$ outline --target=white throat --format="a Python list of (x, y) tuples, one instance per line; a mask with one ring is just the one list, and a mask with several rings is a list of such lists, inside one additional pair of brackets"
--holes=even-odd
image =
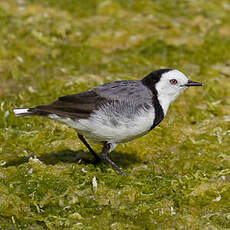
[(163, 110), (164, 114), (164, 116), (165, 116), (167, 112), (171, 102), (173, 102), (169, 99), (168, 95), (158, 95), (158, 99), (161, 106)]

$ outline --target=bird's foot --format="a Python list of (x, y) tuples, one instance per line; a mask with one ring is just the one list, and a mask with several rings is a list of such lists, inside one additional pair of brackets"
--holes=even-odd
[(107, 155), (101, 154), (101, 159), (102, 159), (108, 164), (112, 166), (112, 168), (119, 172), (121, 175), (127, 176), (127, 174), (114, 163)]

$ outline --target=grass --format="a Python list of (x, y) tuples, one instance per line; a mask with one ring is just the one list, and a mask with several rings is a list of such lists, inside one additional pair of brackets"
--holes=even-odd
[[(0, 96), (0, 229), (173, 229), (230, 229), (230, 223), (230, 95), (230, 37), (229, 14), (230, 6), (227, 0), (195, 1), (155, 1), (145, 0), (111, 1), (94, 0), (86, 1), (36, 0), (10, 1), (0, 1), (0, 71), (1, 75)], [(75, 131), (63, 125), (44, 118), (34, 117), (15, 118), (11, 109), (18, 107), (31, 107), (36, 105), (49, 103), (59, 96), (80, 92), (109, 81), (124, 79), (139, 79), (154, 70), (165, 67), (175, 68), (184, 72), (192, 79), (205, 83), (204, 87), (187, 90), (171, 107), (169, 113), (161, 125), (145, 136), (126, 144), (120, 144), (111, 155), (112, 159), (128, 173), (128, 177), (120, 176), (104, 163), (97, 166), (80, 161), (81, 156), (87, 157), (87, 151), (77, 138)], [(94, 146), (95, 150), (100, 151), (100, 146)]]

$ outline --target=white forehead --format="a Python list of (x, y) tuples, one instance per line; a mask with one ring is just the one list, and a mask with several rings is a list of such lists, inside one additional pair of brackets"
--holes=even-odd
[(162, 74), (161, 78), (162, 80), (165, 79), (165, 80), (176, 79), (178, 82), (183, 83), (187, 83), (188, 79), (183, 73), (177, 70), (170, 70), (170, 71), (163, 74)]

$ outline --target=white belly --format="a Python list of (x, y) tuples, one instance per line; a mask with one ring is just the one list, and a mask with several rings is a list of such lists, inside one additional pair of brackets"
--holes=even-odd
[(106, 141), (112, 143), (117, 143), (126, 142), (141, 136), (145, 135), (150, 129), (153, 123), (155, 115), (154, 111), (155, 110), (151, 109), (147, 111), (143, 110), (143, 111), (132, 118), (126, 118), (120, 117), (116, 119), (116, 117), (106, 116), (105, 114), (98, 112), (93, 114), (87, 119), (83, 119), (73, 120), (69, 118), (62, 118), (58, 116), (53, 114), (48, 116), (51, 118), (59, 121), (64, 123), (77, 130), (81, 134), (90, 139), (94, 141)]

